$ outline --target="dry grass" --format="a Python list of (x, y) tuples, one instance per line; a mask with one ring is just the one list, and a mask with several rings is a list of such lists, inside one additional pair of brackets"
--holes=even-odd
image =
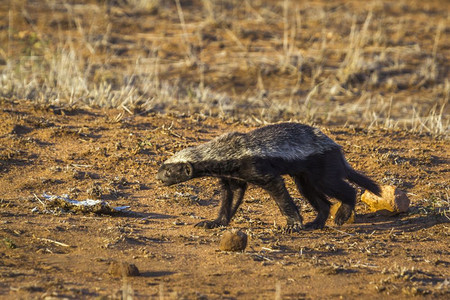
[(204, 0), (200, 1), (186, 1), (128, 0), (109, 2), (86, 0), (84, 5), (55, 0), (48, 0), (37, 9), (24, 1), (2, 4), (4, 28), (0, 36), (0, 57), (4, 64), (0, 68), (0, 97), (11, 99), (29, 99), (51, 105), (119, 107), (130, 113), (153, 111), (211, 115), (247, 122), (270, 122), (282, 120), (299, 120), (304, 122), (372, 127), (377, 126), (447, 136), (449, 127), (448, 106), (450, 85), (449, 80), (448, 15), (439, 0), (425, 5), (418, 1), (402, 1), (390, 4), (375, 1), (362, 5), (340, 2), (306, 2), (301, 5), (294, 1), (245, 2)]

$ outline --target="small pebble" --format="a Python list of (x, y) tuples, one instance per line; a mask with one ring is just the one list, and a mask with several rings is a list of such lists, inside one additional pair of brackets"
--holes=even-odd
[(118, 277), (122, 277), (139, 276), (140, 274), (139, 270), (138, 269), (134, 264), (130, 264), (125, 262), (120, 262), (114, 261), (110, 264), (109, 268), (108, 273), (113, 276)]

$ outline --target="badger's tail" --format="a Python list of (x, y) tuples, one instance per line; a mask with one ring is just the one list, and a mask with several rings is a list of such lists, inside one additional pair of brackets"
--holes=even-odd
[(350, 181), (362, 187), (379, 196), (381, 196), (381, 190), (379, 186), (376, 182), (355, 170), (345, 161), (347, 178)]

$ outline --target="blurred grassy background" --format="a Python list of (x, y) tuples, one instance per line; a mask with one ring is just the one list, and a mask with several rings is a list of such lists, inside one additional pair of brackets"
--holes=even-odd
[(449, 1), (302, 1), (172, 0), (79, 0), (75, 1), (55, 0), (13, 0), (0, 3), (0, 97), (6, 99), (29, 99), (45, 105), (71, 106), (120, 107), (131, 114), (152, 112), (214, 116), (242, 122), (261, 123), (283, 120), (297, 120), (308, 123), (394, 128), (447, 136), (449, 127), (449, 62), (450, 52)]

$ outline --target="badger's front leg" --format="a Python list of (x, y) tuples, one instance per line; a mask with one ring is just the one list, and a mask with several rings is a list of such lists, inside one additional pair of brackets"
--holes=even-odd
[(195, 225), (197, 227), (203, 227), (209, 229), (218, 227), (223, 226), (227, 226), (241, 204), (248, 184), (244, 181), (232, 179), (221, 178), (220, 181), (221, 188), (221, 192), (220, 207), (218, 217), (214, 220), (207, 220), (200, 222)]
[(230, 180), (230, 185), (233, 195), (233, 201), (230, 219), (231, 220), (237, 211), (242, 202), (245, 192), (247, 188), (247, 182), (240, 180)]
[(231, 213), (233, 196), (230, 185), (229, 181), (225, 179), (221, 178), (220, 181), (221, 192), (220, 207), (218, 217), (214, 220), (207, 220), (197, 223), (194, 227), (202, 227), (210, 229), (222, 226), (227, 226), (231, 218)]

